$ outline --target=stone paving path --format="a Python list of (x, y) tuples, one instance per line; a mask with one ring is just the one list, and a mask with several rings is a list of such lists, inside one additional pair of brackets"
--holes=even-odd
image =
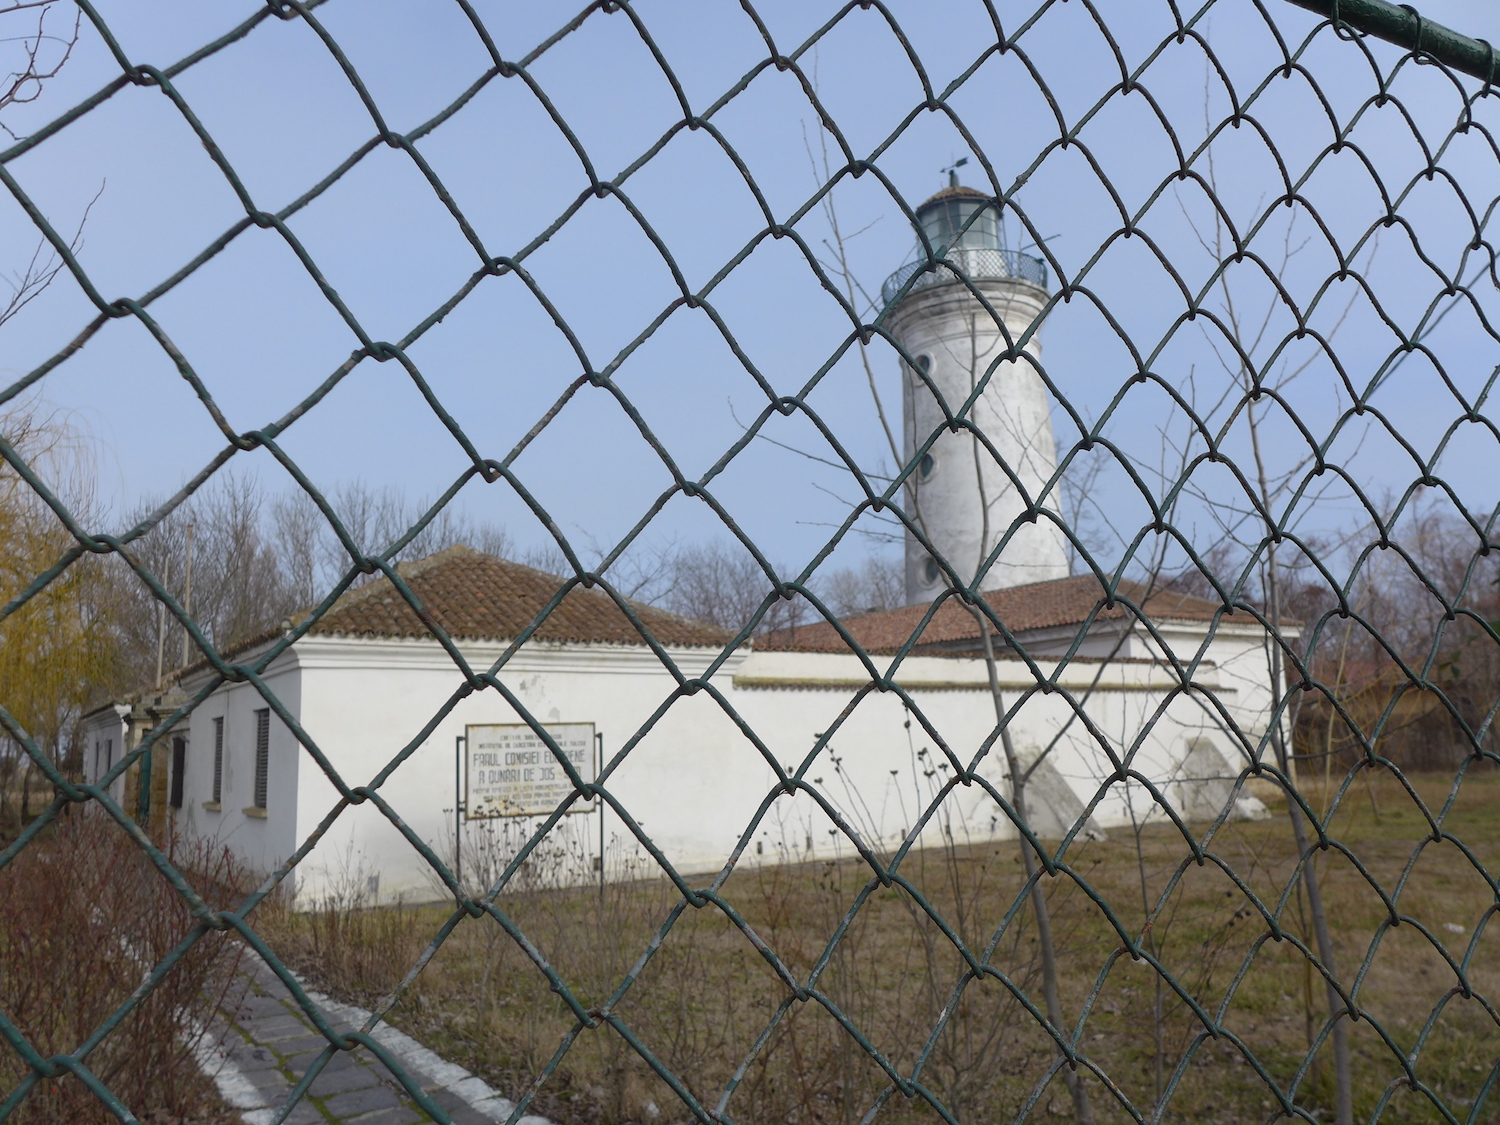
[[(218, 1045), (204, 1048), (198, 1062), (214, 1078), (225, 1101), (239, 1111), (245, 1125), (273, 1125), (296, 1084), (327, 1044), (280, 981), (258, 961), (250, 971), (251, 987), (221, 1035), (206, 1036)], [(305, 1095), (283, 1120), (288, 1125), (416, 1125), (434, 1120), (420, 1109), (386, 1067), (366, 1048), (334, 1054)], [(381, 1024), (373, 1036), (457, 1125), (484, 1125), (507, 1120), (516, 1106), (474, 1075), (446, 1061), (397, 1030)], [(308, 990), (335, 1029), (342, 1032), (362, 1025), (370, 1013)], [(552, 1125), (544, 1117), (531, 1115), (520, 1118), (518, 1125)]]

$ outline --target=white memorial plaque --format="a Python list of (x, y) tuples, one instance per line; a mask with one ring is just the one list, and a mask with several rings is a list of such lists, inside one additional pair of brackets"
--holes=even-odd
[[(572, 782), (552, 751), (530, 726), (523, 724), (467, 725), (465, 742), (467, 758), (465, 816), (468, 820), (510, 816), (549, 815), (575, 790)], [(544, 728), (584, 781), (595, 780), (595, 739), (593, 723), (575, 724), (544, 724)], [(592, 812), (596, 807), (592, 801), (579, 801), (568, 812)]]

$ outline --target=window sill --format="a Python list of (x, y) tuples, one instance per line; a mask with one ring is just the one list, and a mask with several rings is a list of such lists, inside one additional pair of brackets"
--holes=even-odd
[(242, 812), (245, 816), (258, 819), (266, 819), (268, 815), (267, 811), (264, 807), (250, 806), (242, 809)]
[(204, 801), (202, 804), (202, 808), (207, 811), (216, 812), (222, 811), (220, 802), (214, 801)]

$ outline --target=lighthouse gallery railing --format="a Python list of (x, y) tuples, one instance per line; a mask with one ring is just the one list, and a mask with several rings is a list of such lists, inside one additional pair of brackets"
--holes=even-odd
[(882, 285), (881, 296), (883, 303), (889, 305), (906, 293), (954, 282), (961, 283), (964, 278), (979, 281), (1003, 279), (1023, 281), (1045, 290), (1048, 282), (1047, 266), (1045, 260), (1017, 251), (986, 248), (950, 247), (934, 260), (919, 258), (904, 265), (892, 273)]

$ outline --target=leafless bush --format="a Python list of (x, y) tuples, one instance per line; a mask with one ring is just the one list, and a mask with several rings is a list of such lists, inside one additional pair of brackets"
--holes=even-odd
[[(427, 940), (415, 915), (398, 904), (393, 908), (372, 908), (364, 894), (348, 890), (331, 893), (301, 917), (296, 941), (282, 950), (284, 957), (297, 969), (320, 981), (338, 981), (340, 993), (362, 1004), (376, 1003), (416, 960)], [(272, 933), (284, 933), (288, 929), (282, 906), (271, 905), (257, 919), (257, 925)]]
[[(145, 978), (190, 932), (196, 924), (179, 896), (114, 824), (100, 817), (74, 814), (32, 844), (0, 872), (0, 1008), (43, 1057), (73, 1053), (124, 1004)], [(135, 1114), (217, 1121), (224, 1112), (211, 1081), (200, 1072), (193, 1052), (213, 1025), (213, 1013), (235, 998), (242, 945), (232, 934), (209, 933), (194, 945), (83, 1061)], [(37, 1082), (9, 1120), (18, 1124), (112, 1122), (116, 1119), (77, 1077), (67, 1074)], [(209, 898), (239, 881), (229, 854), (204, 847), (173, 848), (175, 860)], [(0, 1085), (8, 1094), (33, 1074), (13, 1050), (0, 1051)]]

